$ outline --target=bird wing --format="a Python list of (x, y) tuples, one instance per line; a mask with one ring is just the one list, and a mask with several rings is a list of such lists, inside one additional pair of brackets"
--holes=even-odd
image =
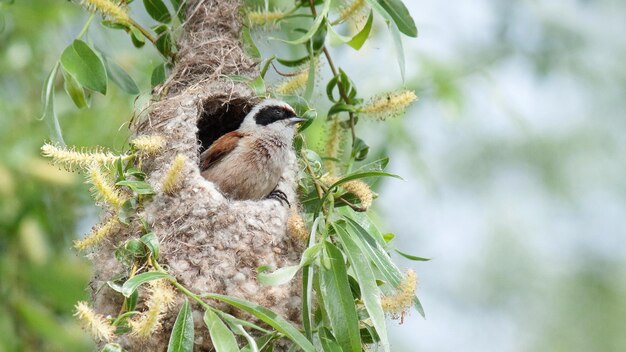
[(209, 168), (228, 154), (235, 149), (239, 142), (245, 135), (244, 133), (237, 131), (234, 131), (227, 133), (219, 138), (205, 151), (200, 156), (200, 170), (203, 171)]

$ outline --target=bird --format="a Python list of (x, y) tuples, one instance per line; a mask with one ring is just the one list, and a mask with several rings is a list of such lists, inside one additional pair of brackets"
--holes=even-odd
[(201, 175), (209, 181), (213, 182), (224, 195), (233, 200), (259, 200), (269, 198), (290, 205), (285, 193), (277, 189), (280, 178), (291, 159), (290, 155), (293, 151), (292, 144), (296, 129), (296, 124), (306, 120), (298, 116), (293, 108), (288, 104), (282, 101), (274, 99), (266, 99), (255, 106), (244, 118), (239, 128), (220, 137), (207, 148), (200, 156), (200, 165)]

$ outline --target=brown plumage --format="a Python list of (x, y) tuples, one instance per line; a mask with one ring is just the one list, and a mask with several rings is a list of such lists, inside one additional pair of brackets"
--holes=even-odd
[(200, 157), (200, 167), (202, 176), (208, 180), (214, 182), (223, 194), (232, 199), (241, 200), (251, 199), (257, 200), (269, 197), (283, 201), (288, 204), (286, 197), (276, 187), (293, 151), (292, 144), (296, 123), (302, 121), (288, 104), (275, 100), (266, 100), (254, 108), (245, 118), (238, 130), (227, 133), (215, 141)]

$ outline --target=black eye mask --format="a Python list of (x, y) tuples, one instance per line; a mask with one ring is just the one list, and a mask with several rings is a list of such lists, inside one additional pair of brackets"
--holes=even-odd
[(291, 110), (285, 107), (277, 106), (266, 106), (259, 110), (255, 116), (256, 123), (259, 125), (265, 126), (274, 122), (291, 118), (296, 117), (296, 114)]

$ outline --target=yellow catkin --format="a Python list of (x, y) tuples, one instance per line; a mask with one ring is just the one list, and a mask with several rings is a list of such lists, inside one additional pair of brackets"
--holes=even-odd
[(309, 231), (306, 227), (304, 220), (298, 212), (297, 210), (292, 210), (287, 222), (288, 233), (293, 237), (299, 241), (303, 242), (307, 240), (309, 235)]
[(77, 150), (74, 148), (66, 148), (46, 143), (41, 148), (42, 156), (52, 158), (53, 163), (63, 166), (66, 170), (71, 171), (81, 168), (87, 168), (93, 165), (112, 165), (118, 158), (126, 159), (130, 156), (126, 155), (116, 155), (110, 152), (99, 149), (91, 150)]
[(185, 165), (187, 158), (182, 154), (178, 154), (173, 161), (170, 167), (163, 178), (161, 185), (161, 189), (164, 193), (171, 194), (175, 192), (180, 186), (182, 179), (182, 175)]
[(102, 224), (94, 228), (91, 233), (84, 238), (80, 240), (74, 240), (74, 247), (79, 250), (83, 250), (99, 245), (105, 239), (113, 233), (119, 224), (118, 217), (115, 215)]
[[(374, 194), (371, 190), (368, 184), (360, 180), (353, 180), (345, 183), (341, 184), (340, 188), (341, 187), (347, 192), (352, 194), (358, 198), (361, 203), (362, 210), (367, 210), (371, 206), (373, 199)], [(342, 178), (334, 176), (326, 175), (321, 178), (322, 182), (329, 186), (335, 183)]]
[(89, 168), (87, 175), (88, 182), (93, 185), (92, 190), (94, 196), (97, 200), (101, 200), (110, 205), (117, 208), (121, 207), (126, 200), (115, 188), (114, 184), (111, 184), (107, 177), (104, 175), (100, 166), (95, 165)]
[(372, 98), (368, 103), (360, 107), (359, 111), (363, 114), (373, 116), (382, 119), (395, 116), (401, 113), (413, 102), (417, 99), (415, 92), (410, 90), (400, 90), (400, 91), (388, 93)]
[(131, 19), (126, 11), (120, 6), (114, 2), (110, 0), (83, 0), (82, 5), (91, 11), (98, 12), (104, 17), (115, 22), (125, 24), (131, 24)]
[(371, 206), (373, 199), (373, 193), (370, 188), (368, 184), (360, 180), (354, 180), (346, 183), (341, 186), (348, 192), (351, 193), (359, 199), (361, 203), (361, 207), (366, 210)]
[(300, 91), (305, 88), (309, 77), (309, 73), (308, 69), (305, 69), (295, 75), (290, 77), (282, 82), (275, 88), (275, 92), (280, 95), (291, 95)]
[(113, 338), (115, 329), (102, 315), (95, 313), (92, 309), (86, 302), (80, 301), (75, 305), (76, 313), (74, 314), (96, 339), (102, 341), (111, 341)]
[(329, 159), (324, 159), (324, 165), (327, 172), (331, 175), (335, 175), (337, 172), (337, 163), (336, 159), (338, 159), (341, 152), (341, 147), (344, 140), (343, 136), (345, 135), (340, 125), (340, 121), (338, 116), (333, 116), (327, 124), (327, 140), (325, 146), (325, 151), (326, 155)]
[(131, 143), (137, 150), (143, 154), (148, 155), (153, 155), (158, 153), (164, 149), (165, 143), (165, 137), (158, 135), (145, 135), (134, 138)]
[(353, 0), (344, 5), (340, 7), (339, 16), (333, 23), (334, 24), (341, 23), (349, 19), (354, 19), (356, 23), (362, 20), (364, 9), (366, 8), (365, 4), (365, 0)]
[(146, 302), (147, 310), (128, 322), (129, 324), (133, 335), (142, 338), (148, 338), (161, 327), (160, 321), (167, 312), (174, 302), (175, 296), (175, 292), (169, 284), (163, 280), (157, 280), (149, 282), (149, 296)]
[(279, 10), (275, 10), (273, 11), (267, 11), (269, 12), (261, 11), (251, 11), (247, 13), (248, 23), (252, 26), (259, 26), (272, 25), (283, 18), (288, 14), (284, 12)]
[(411, 306), (417, 285), (417, 277), (414, 270), (407, 270), (405, 277), (401, 283), (396, 288), (396, 294), (381, 297), (381, 306), (385, 312), (395, 315), (403, 313), (407, 308)]

